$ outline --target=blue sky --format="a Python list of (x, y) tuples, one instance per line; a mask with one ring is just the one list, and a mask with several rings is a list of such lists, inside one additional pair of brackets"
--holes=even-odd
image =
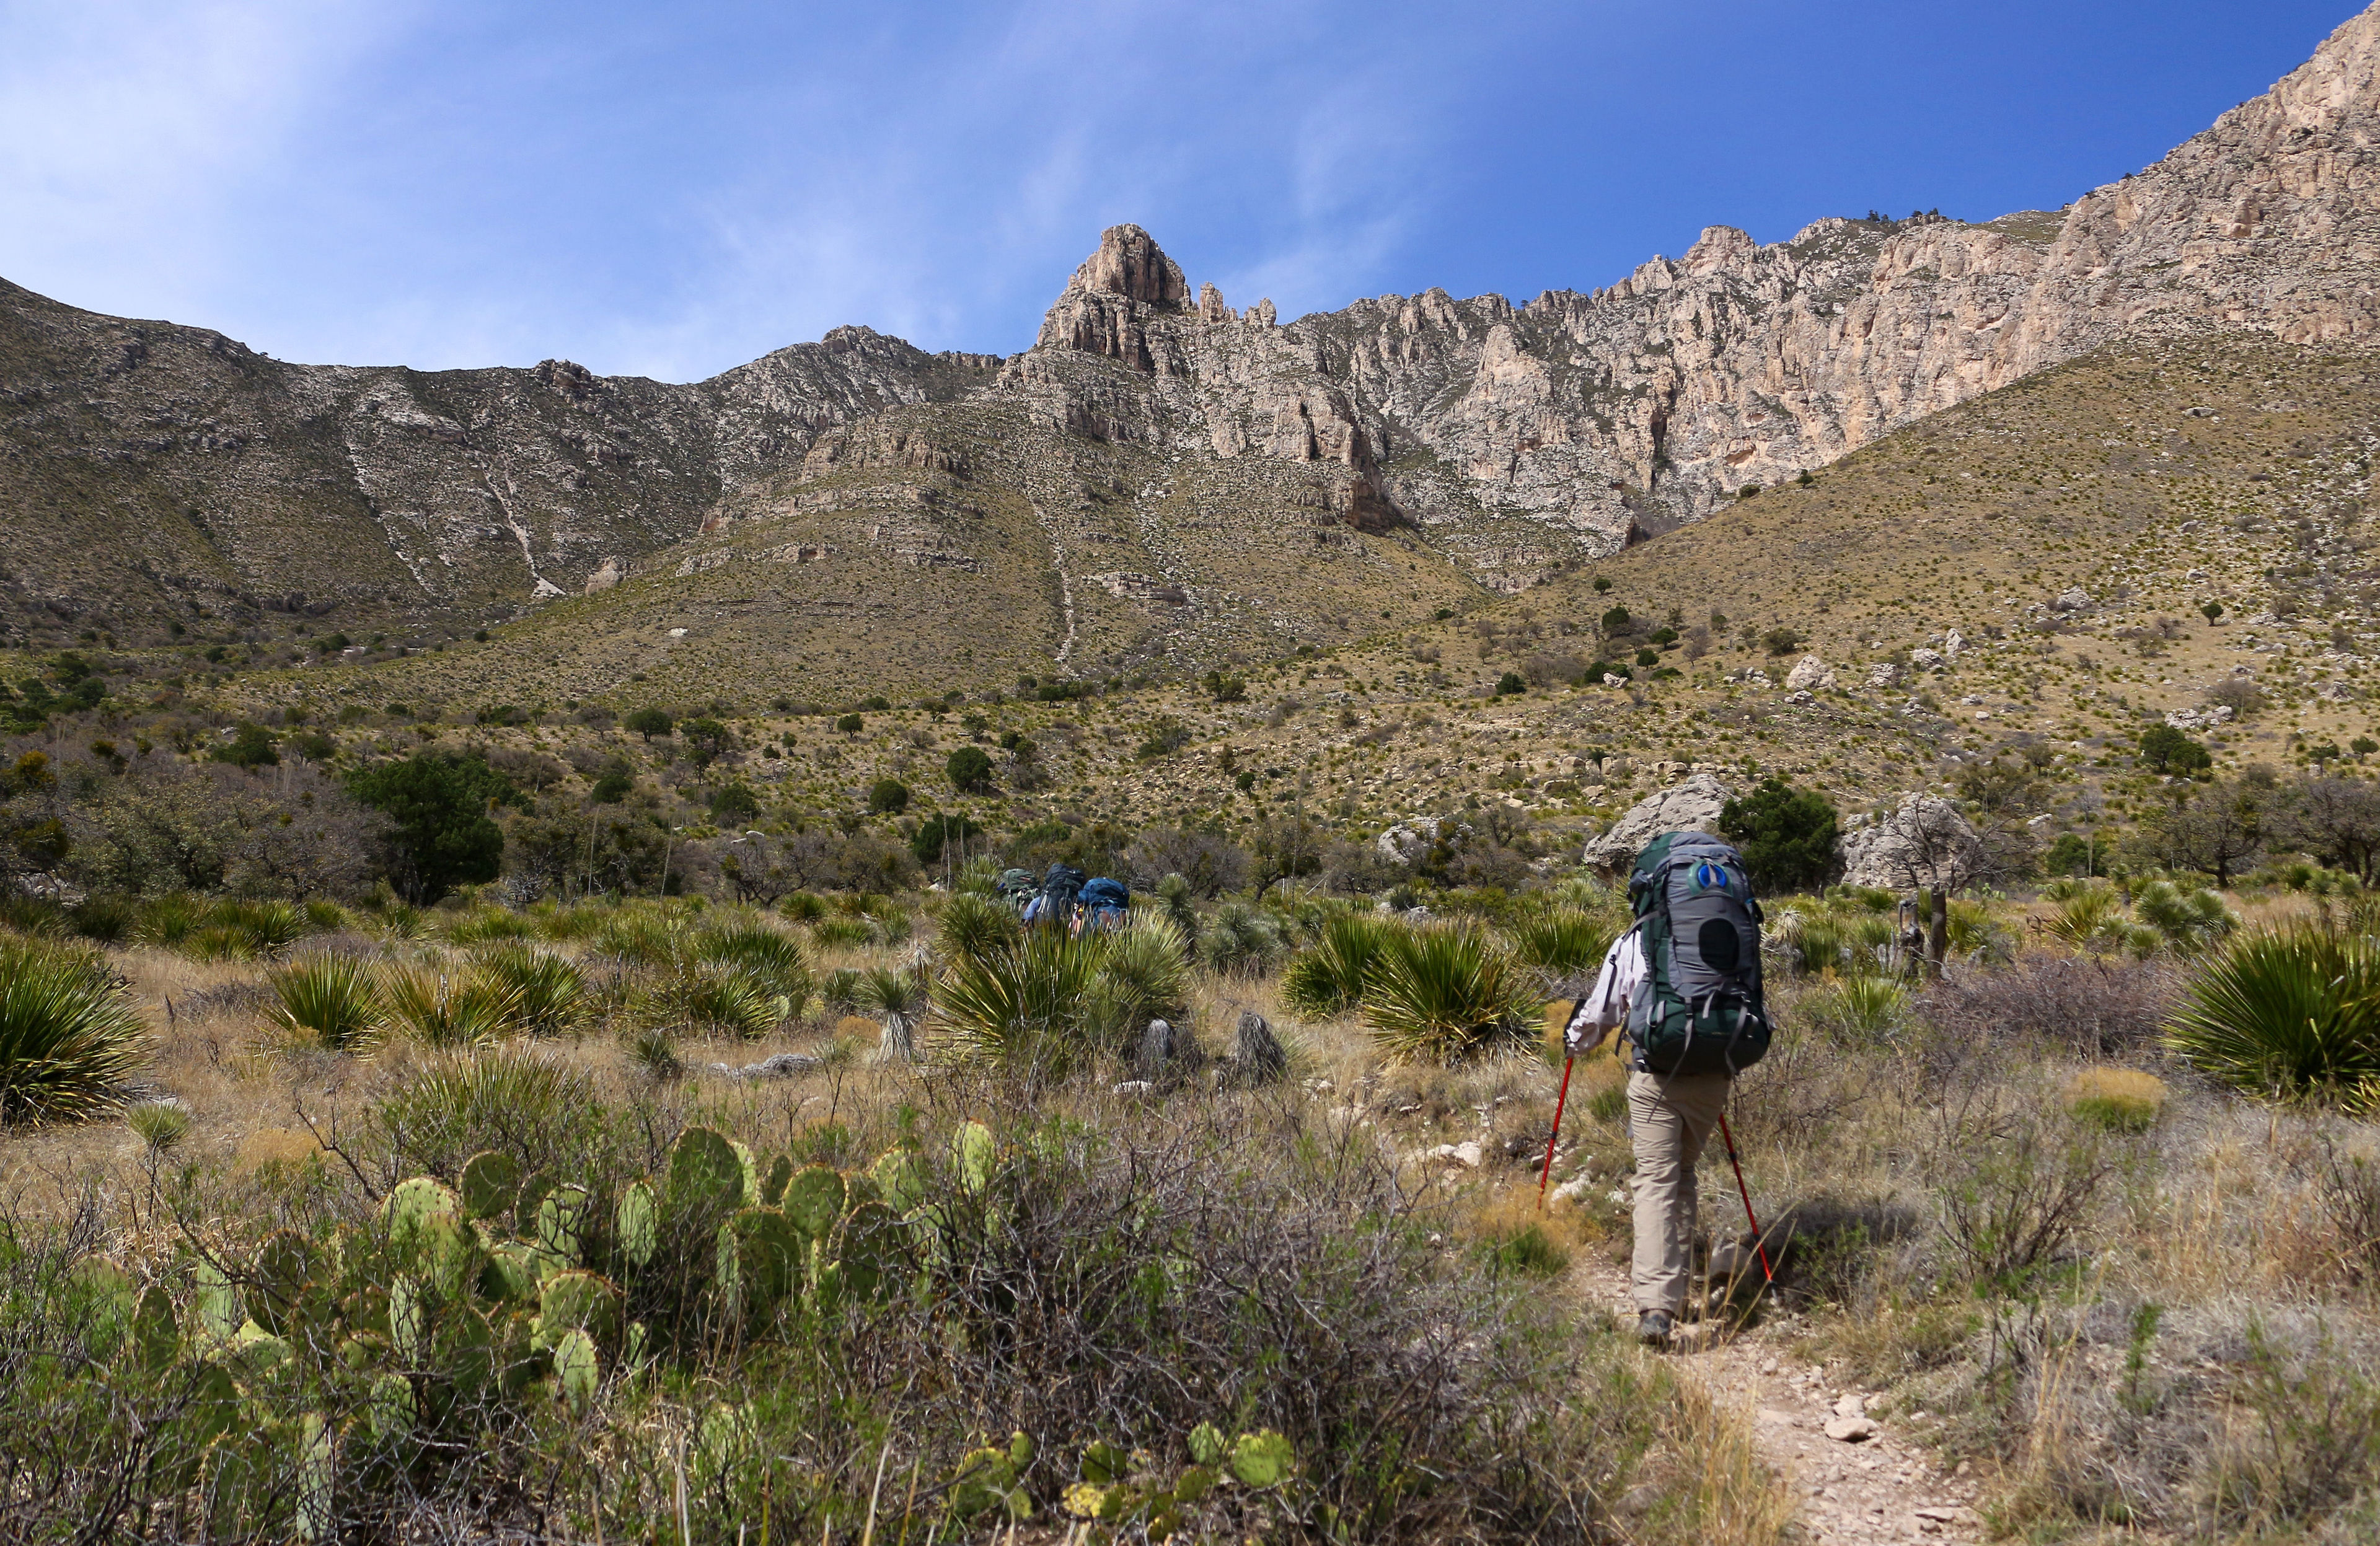
[(91, 309), (212, 326), (284, 359), (447, 367), (574, 358), (599, 370), (694, 380), (851, 320), (938, 347), (1014, 352), (1105, 224), (1135, 220), (1236, 306), (1269, 295), (1285, 316), (1439, 284), (1457, 295), (1597, 287), (1724, 223), (1776, 241), (1819, 215), (1930, 208), (1971, 219), (2063, 201), (2145, 164), (2295, 66), (2357, 6), (2346, 1), (1574, 0), (1571, 5), (1214, 4), (515, 4), (409, 0), (160, 4), (0, 0), (0, 276)]

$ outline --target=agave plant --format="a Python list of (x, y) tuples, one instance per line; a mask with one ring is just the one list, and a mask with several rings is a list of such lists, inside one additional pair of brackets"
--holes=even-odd
[(1315, 946), (1294, 958), (1283, 972), (1281, 985), (1283, 1000), (1301, 1013), (1320, 1017), (1343, 1014), (1359, 1003), (1367, 975), (1391, 944), (1403, 934), (1402, 926), (1377, 914), (1345, 913), (1325, 920)]
[(498, 936), (500, 942), (481, 948), (473, 957), (475, 974), (514, 1002), (514, 1025), (518, 1031), (531, 1035), (549, 1036), (567, 1033), (581, 1025), (589, 1009), (586, 979), (576, 964), (552, 951), (513, 938)]
[(2168, 1028), (2168, 1045), (2209, 1076), (2236, 1087), (2282, 1097), (2322, 1097), (2361, 1112), (2380, 1107), (2380, 952), (2370, 942), (2311, 925), (2235, 936), (2198, 970)]
[(993, 897), (964, 891), (951, 898), (939, 913), (937, 937), (944, 955), (952, 959), (978, 959), (1011, 947), (1023, 933), (1017, 913)]
[(137, 1014), (97, 956), (25, 940), (0, 940), (0, 1121), (79, 1119), (121, 1105), (120, 1087), (142, 1059), (142, 1025)]
[(386, 1011), (370, 965), (350, 956), (308, 955), (274, 967), (267, 974), (267, 984), (275, 997), (269, 1017), (285, 1032), (318, 1042), (327, 1049), (353, 1051), (368, 1046), (382, 1028)]
[(1537, 1004), (1521, 969), (1486, 933), (1473, 924), (1427, 928), (1394, 942), (1375, 965), (1363, 994), (1366, 1025), (1392, 1062), (1449, 1065), (1524, 1050), (1533, 1040)]

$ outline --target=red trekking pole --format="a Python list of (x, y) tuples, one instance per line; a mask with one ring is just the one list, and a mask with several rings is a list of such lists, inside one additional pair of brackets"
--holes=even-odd
[(1541, 1213), (1544, 1208), (1547, 1185), (1549, 1180), (1551, 1165), (1575, 1055), (1566, 1056), (1564, 1072), (1558, 1099), (1552, 1131), (1549, 1135), (1548, 1143), (1542, 1171), (1538, 1204)]
[(1739, 1190), (1755, 1238), (1755, 1250), (1768, 1286), (1774, 1287), (1774, 1277), (1765, 1248), (1765, 1235), (1754, 1213), (1731, 1135), (1723, 1108), (1718, 1118), (1729, 1158), (1739, 1185)]

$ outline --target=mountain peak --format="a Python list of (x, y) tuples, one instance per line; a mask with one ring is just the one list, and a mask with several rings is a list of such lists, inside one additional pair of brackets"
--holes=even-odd
[(1076, 270), (1068, 288), (1089, 293), (1115, 296), (1152, 305), (1176, 307), (1185, 304), (1191, 294), (1182, 270), (1144, 229), (1127, 223), (1103, 231), (1099, 248)]

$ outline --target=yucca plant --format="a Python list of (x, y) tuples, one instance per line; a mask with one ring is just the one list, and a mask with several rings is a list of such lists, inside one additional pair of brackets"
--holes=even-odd
[(1907, 996), (1905, 988), (1888, 977), (1861, 974), (1829, 985), (1812, 994), (1802, 1002), (1804, 1016), (1848, 1041), (1875, 1044), (1887, 1038), (1898, 1025)]
[(704, 964), (731, 967), (747, 973), (768, 992), (788, 1000), (787, 1017), (800, 1014), (812, 992), (813, 982), (808, 951), (798, 937), (759, 922), (742, 922), (707, 929), (696, 937), (695, 958)]
[(186, 893), (172, 893), (146, 903), (134, 931), (135, 937), (143, 943), (167, 948), (178, 948), (205, 920), (205, 906)]
[(2190, 954), (2204, 950), (2228, 936), (2239, 926), (2239, 918), (2229, 911), (2217, 892), (2206, 888), (2187, 888), (2170, 880), (2156, 878), (2135, 888), (2132, 912), (2140, 924), (2156, 931), (2164, 943), (2180, 953)]
[(591, 943), (594, 952), (626, 965), (666, 968), (675, 965), (686, 948), (685, 930), (681, 917), (640, 908), (625, 908), (602, 921), (593, 933)]
[(1284, 1002), (1301, 1013), (1319, 1017), (1334, 1016), (1353, 1009), (1360, 1000), (1366, 977), (1384, 951), (1403, 933), (1402, 925), (1377, 914), (1345, 913), (1325, 920), (1316, 944), (1292, 960), (1282, 974), (1281, 987)]
[(914, 1028), (928, 1001), (928, 984), (920, 973), (877, 966), (861, 972), (856, 996), (857, 1006), (879, 1018), (881, 1026), (875, 1060), (882, 1062), (907, 1062), (916, 1060)]
[(1619, 931), (1610, 918), (1574, 905), (1558, 903), (1528, 912), (1517, 920), (1509, 931), (1516, 956), (1522, 963), (1536, 968), (1549, 977), (1560, 977), (1597, 968)]
[(1084, 1011), (1084, 1030), (1104, 1049), (1114, 1052), (1135, 1044), (1152, 1019), (1179, 1020), (1187, 1007), (1191, 974), (1185, 938), (1171, 919), (1151, 912), (1134, 915), (1123, 927), (1091, 937), (1096, 955), (1095, 980)]
[(2236, 1087), (2280, 1097), (2322, 1097), (2360, 1112), (2380, 1108), (2380, 951), (2363, 938), (2344, 936), (2315, 925), (2235, 936), (2199, 968), (2168, 1027), (2167, 1045), (2210, 1077)]
[(285, 1031), (334, 1050), (355, 1051), (368, 1046), (382, 1028), (385, 1012), (372, 970), (361, 960), (346, 956), (310, 955), (275, 966), (267, 974), (267, 984), (276, 999), (269, 1017)]
[(1265, 912), (1242, 901), (1224, 902), (1208, 923), (1199, 941), (1199, 954), (1211, 970), (1232, 976), (1255, 977), (1263, 975), (1284, 953), (1285, 944), (1280, 925)]
[(949, 899), (937, 919), (937, 940), (946, 959), (976, 959), (1012, 947), (1023, 931), (1017, 913), (992, 896), (963, 892)]
[(140, 1020), (99, 958), (86, 952), (19, 939), (0, 939), (0, 1122), (81, 1119), (120, 1105), (120, 1085), (141, 1062), (143, 1033)]
[(680, 1028), (695, 1035), (727, 1035), (753, 1041), (771, 1033), (789, 1015), (787, 1001), (750, 972), (731, 965), (694, 968), (674, 975), (646, 994), (638, 1007), (638, 1018), (644, 1024)]
[(472, 955), (474, 973), (515, 1004), (514, 1028), (528, 1035), (545, 1036), (564, 1035), (579, 1028), (590, 1009), (586, 979), (576, 964), (552, 951), (512, 937), (498, 936), (498, 942), (480, 948)]
[(878, 936), (878, 927), (865, 918), (843, 915), (828, 915), (818, 919), (809, 924), (812, 938), (820, 947), (849, 948), (863, 947), (874, 942)]
[(2124, 948), (2131, 939), (2131, 921), (2125, 914), (2121, 898), (2110, 884), (2100, 882), (2075, 887), (2057, 901), (2052, 912), (2034, 925), (2045, 936), (2075, 949), (2096, 955), (2111, 954)]
[(445, 931), (448, 939), (458, 945), (531, 937), (537, 931), (531, 920), (503, 907), (484, 906), (472, 909), (457, 916)]
[(428, 1046), (445, 1048), (473, 1047), (494, 1042), (515, 1030), (519, 1021), (519, 995), (502, 983), (471, 973), (456, 978), (429, 968), (398, 966), (382, 972), (378, 985), (390, 1027)]
[(188, 1134), (192, 1125), (192, 1113), (188, 1104), (172, 1096), (136, 1102), (123, 1108), (125, 1123), (152, 1157), (163, 1155), (176, 1147)]
[(218, 925), (237, 929), (249, 938), (251, 955), (267, 955), (283, 949), (313, 930), (306, 912), (293, 903), (278, 900), (227, 901), (213, 908), (212, 921)]
[(626, 1049), (630, 1062), (649, 1077), (659, 1082), (670, 1082), (683, 1076), (686, 1069), (676, 1050), (675, 1041), (665, 1027), (652, 1026), (637, 1031), (628, 1040)]
[(1017, 1069), (1034, 1069), (1051, 1077), (1064, 1078), (1089, 1052), (1080, 1031), (1079, 1015), (1099, 974), (1098, 936), (1075, 937), (1057, 930), (1034, 930), (1016, 947), (978, 960), (960, 960), (953, 965), (935, 1000), (936, 1021), (969, 1054)]
[(1512, 958), (1475, 924), (1426, 928), (1395, 941), (1375, 965), (1363, 994), (1367, 1028), (1392, 1062), (1448, 1065), (1524, 1051), (1532, 1043), (1539, 1009), (1535, 995)]

